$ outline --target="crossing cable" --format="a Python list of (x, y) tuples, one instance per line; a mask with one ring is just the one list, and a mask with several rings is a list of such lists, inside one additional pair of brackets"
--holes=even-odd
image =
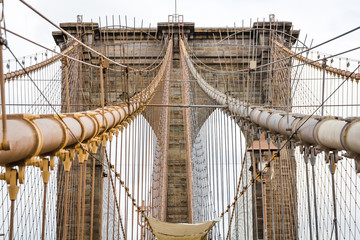
[[(120, 208), (117, 203), (117, 199), (115, 191), (116, 189), (116, 185), (114, 187), (114, 184), (111, 173), (110, 172), (109, 176), (108, 176), (111, 181), (112, 187), (114, 194), (115, 201), (114, 204), (114, 206), (116, 201), (116, 207), (118, 211), (120, 224), (124, 239), (126, 239), (125, 231), (124, 228), (121, 216)], [(106, 149), (105, 150), (105, 154), (108, 165), (109, 166), (111, 167), (112, 166), (109, 160), (108, 155)], [(116, 174), (115, 177), (117, 177)], [(114, 183), (116, 184), (116, 182)], [(110, 181), (109, 182), (110, 184)], [(109, 213), (109, 210), (108, 211)]]
[(348, 77), (344, 79), (340, 85), (317, 107), (313, 112), (312, 114), (308, 116), (306, 120), (292, 133), (286, 141), (277, 151), (271, 158), (269, 162), (267, 163), (262, 171), (259, 171), (257, 175), (250, 180), (250, 181), (243, 189), (240, 193), (239, 196), (235, 196), (234, 201), (225, 208), (227, 209), (220, 214), (220, 218), (223, 218), (225, 214), (229, 212), (230, 208), (235, 206), (236, 203), (239, 198), (244, 195), (245, 192), (254, 184), (256, 180), (260, 179), (262, 175), (263, 174), (267, 173), (270, 168), (270, 164), (278, 158), (280, 157), (280, 153), (282, 149), (286, 146), (305, 123), (326, 103), (337, 91), (360, 67), (360, 65), (358, 65), (351, 73)]
[[(241, 182), (242, 179), (244, 174), (242, 173), (244, 173), (243, 169), (244, 171), (244, 167), (246, 160), (246, 152), (244, 155), (242, 164), (241, 169), (240, 175), (237, 186), (236, 191), (235, 197), (237, 196), (240, 190), (240, 186)], [(226, 240), (229, 239), (231, 226), (232, 222), (235, 212), (235, 206), (232, 211), (230, 220), (227, 234), (226, 239)]]
[[(61, 52), (57, 52), (51, 49), (36, 42), (25, 37), (6, 28), (0, 26), (0, 28), (20, 38), (33, 44), (46, 50), (56, 54), (72, 60), (79, 63), (92, 67), (99, 69), (100, 69), (100, 66), (89, 63), (75, 58), (68, 55), (64, 54)], [(157, 65), (156, 63), (159, 59), (163, 53), (166, 47), (166, 43), (164, 45), (154, 61), (148, 66), (143, 68), (144, 69), (148, 72), (154, 71), (156, 69), (163, 63), (164, 59), (163, 57), (161, 60)], [(110, 70), (118, 72), (123, 72), (122, 70), (112, 69), (114, 68), (107, 68)], [(140, 72), (143, 71), (142, 69)]]
[[(300, 74), (299, 72), (297, 81), (295, 80), (291, 85), (291, 89), (294, 89), (293, 94), (291, 96), (291, 100), (294, 97), (295, 93), (301, 78), (303, 70), (305, 65), (304, 64), (300, 70)], [(296, 75), (295, 73), (294, 79), (296, 79), (297, 74), (299, 67), (298, 65), (296, 69)], [(307, 52), (305, 58), (308, 58), (308, 56), (310, 52)], [(310, 44), (310, 48), (311, 47), (313, 43), (313, 39), (312, 39)], [(307, 38), (307, 34), (306, 37), (305, 42)], [(295, 88), (294, 86), (295, 83)]]
[[(188, 46), (188, 47), (193, 56), (203, 65), (207, 68), (210, 69), (214, 70), (216, 72), (231, 73), (234, 71), (226, 71), (220, 70), (220, 71), (217, 69), (207, 65), (200, 60), (195, 54), (193, 50), (191, 49), (189, 45)], [(250, 32), (252, 30), (244, 30), (232, 34), (227, 37), (222, 38), (218, 43), (215, 42), (216, 45), (220, 45), (221, 42), (227, 40), (225, 39), (230, 39), (230, 36), (236, 35), (240, 33), (246, 32)], [(256, 28), (256, 30), (267, 30), (276, 32), (280, 32), (286, 36), (296, 38), (285, 32), (282, 32), (277, 30), (273, 30), (266, 28)], [(233, 46), (252, 47), (250, 46), (255, 47), (254, 45), (236, 44), (221, 44), (224, 46)], [(298, 42), (299, 42), (305, 46), (307, 49), (306, 44), (298, 40)]]
[(90, 66), (96, 68), (101, 68), (97, 65), (94, 65), (90, 63), (88, 63), (70, 56), (62, 53), (61, 52), (57, 52), (53, 50), (27, 38), (8, 29), (0, 26), (0, 28), (24, 40), (29, 42), (46, 50), (72, 60), (82, 64)]
[[(292, 65), (291, 68), (297, 67), (305, 65), (307, 65), (321, 61), (325, 60), (323, 59), (328, 59), (336, 57), (344, 54), (349, 53), (353, 51), (359, 50), (360, 48), (360, 46), (347, 50), (343, 51), (339, 53), (334, 54), (327, 56), (327, 57), (314, 60), (312, 60), (308, 62), (304, 62), (296, 65)], [(284, 67), (273, 69), (273, 71), (283, 70), (285, 69), (289, 69), (289, 66), (285, 67)], [(270, 70), (262, 70), (260, 71), (256, 71), (259, 73), (266, 72)], [(355, 74), (354, 77), (355, 78), (359, 75), (357, 74)], [(299, 61), (301, 61), (300, 59)]]
[[(67, 126), (63, 119), (57, 111), (52, 103), (51, 103), (32, 78), (29, 73), (15, 55), (9, 46), (8, 47), (6, 40), (4, 45), (9, 51), (16, 61), (20, 66), (33, 84), (40, 94), (45, 100), (50, 107), (56, 115), (62, 122), (66, 126)], [(82, 145), (78, 140), (69, 127), (68, 129), (72, 137), (77, 140), (83, 150), (85, 149)]]
[[(106, 167), (110, 170), (115, 173), (115, 176), (117, 176), (122, 186), (124, 187), (128, 197), (131, 199), (132, 203), (138, 210), (143, 216), (146, 220), (148, 223), (147, 217), (144, 213), (144, 211), (140, 208), (136, 202), (136, 199), (133, 198), (129, 192), (129, 189), (120, 178), (118, 173), (115, 172), (112, 168), (112, 167), (105, 164), (100, 160), (91, 152), (86, 148), (83, 145), (76, 137), (69, 127), (68, 127), (69, 132), (74, 139), (76, 139), (83, 151), (84, 150), (85, 151), (98, 162), (105, 167)], [(18, 59), (9, 47), (5, 41), (5, 46), (24, 71), (36, 88), (44, 98), (45, 100), (49, 105), (60, 120), (67, 126), (60, 115), (56, 110), (54, 107), (46, 97), (45, 95), (37, 85), (26, 70), (25, 68)], [(151, 228), (150, 226), (150, 231), (152, 232)]]
[[(332, 97), (339, 88), (350, 78), (351, 78), (354, 73), (359, 67), (359, 66), (350, 74), (346, 78), (334, 91), (327, 99), (322, 102), (322, 105), (319, 106), (319, 108), (322, 107), (323, 104)], [(284, 147), (290, 139), (278, 150), (279, 152), (273, 156), (271, 161), (275, 160), (276, 158), (276, 157), (280, 156), (280, 152)], [(291, 135), (291, 139), (303, 125), (303, 124)], [(309, 118), (314, 115), (314, 114), (318, 109), (306, 120), (307, 122)], [(233, 204), (230, 206), (229, 204), (228, 209), (232, 206), (235, 204)], [(261, 172), (259, 177), (258, 175), (257, 178), (261, 177)], [(267, 171), (267, 169), (263, 169), (266, 170), (263, 172)], [(270, 166), (266, 166), (267, 168)], [(225, 214), (227, 212), (226, 210)], [(223, 217), (223, 216), (224, 215), (220, 216)], [(304, 123), (305, 125), (305, 122)]]
[[(305, 50), (298, 53), (295, 53), (284, 58), (277, 60), (273, 62), (258, 66), (256, 68), (267, 66), (271, 64), (272, 64), (296, 57), (302, 54), (310, 51), (321, 46), (331, 42), (333, 41), (349, 34), (360, 29), (360, 25), (359, 27), (354, 28), (344, 33), (330, 39), (312, 47), (308, 48)], [(338, 54), (333, 55), (326, 57), (328, 58), (335, 57), (339, 55), (343, 54), (359, 49), (360, 47), (356, 47), (356, 48), (351, 49)], [(311, 62), (310, 63), (316, 62), (321, 60), (323, 59), (321, 59)], [(297, 65), (293, 67), (300, 66), (302, 65)]]
[[(269, 63), (263, 64), (255, 67), (255, 69), (256, 69), (271, 65), (275, 63), (287, 60), (300, 55), (307, 52), (326, 44), (345, 36), (351, 33), (360, 29), (360, 25), (359, 27), (354, 28), (346, 32), (336, 36), (323, 42), (312, 47), (308, 48), (305, 50), (288, 56)], [(240, 69), (242, 70), (230, 71), (221, 71), (217, 70), (211, 71), (209, 72), (225, 73), (223, 74), (230, 73), (234, 73), (247, 72), (250, 70), (248, 69)], [(352, 49), (348, 51), (353, 51), (357, 49), (359, 48), (356, 48), (356, 49)], [(210, 68), (209, 65), (208, 68)], [(345, 53), (347, 52), (346, 50)], [(23, 0), (19, 0), (21, 1)]]
[[(38, 90), (40, 94), (45, 100), (50, 107), (56, 115), (62, 122), (66, 127), (67, 125), (63, 120), (63, 119), (57, 111), (52, 103), (51, 103), (32, 78), (29, 73), (23, 65), (16, 56), (8, 45), (6, 40), (0, 38), (0, 40), (4, 42), (4, 46), (8, 49), (10, 53), (19, 65), (23, 70), (35, 87)], [(71, 135), (79, 144), (82, 149), (87, 152), (92, 156), (92, 152), (91, 154), (87, 149), (83, 147), (82, 143), (76, 138), (74, 134), (71, 130), (72, 129), (68, 128)], [(95, 158), (95, 159), (99, 161), (99, 160)]]
[(138, 69), (128, 66), (121, 64), (111, 59), (97, 51), (85, 44), (69, 33), (62, 28), (57, 25), (48, 18), (41, 13), (29, 4), (23, 0), (20, 0), (20, 3), (21, 2), (37, 14), (44, 19), (49, 23), (59, 30), (64, 34), (75, 41), (76, 42), (89, 50), (94, 53), (102, 57), (115, 65), (117, 65), (124, 68), (127, 68), (136, 72), (147, 71), (149, 70), (144, 69)]
[(127, 66), (120, 64), (108, 58), (99, 52), (95, 50), (87, 45), (83, 43), (75, 37), (60, 27), (58, 26), (53, 22), (38, 11), (26, 2), (22, 0), (19, 1), (21, 2), (37, 14), (44, 19), (49, 23), (59, 30), (67, 36), (75, 41), (92, 52), (108, 60), (116, 65), (123, 67), (123, 68), (127, 68)]
[[(290, 66), (290, 68), (293, 68), (315, 63), (323, 60), (326, 59), (337, 57), (341, 55), (349, 53), (360, 49), (360, 46), (347, 50), (334, 54), (327, 56), (327, 57), (314, 60), (310, 60), (309, 62), (305, 62)], [(216, 70), (216, 69), (212, 71), (208, 70), (205, 68), (200, 66), (199, 63), (195, 62), (192, 58), (189, 58), (192, 62), (194, 64), (199, 67), (199, 68), (209, 72), (221, 74), (241, 73), (248, 72), (249, 70), (250, 69), (246, 69), (235, 71), (228, 71)], [(256, 71), (257, 73), (261, 73), (273, 71), (277, 71), (282, 70), (289, 69), (289, 65), (285, 67), (280, 67), (280, 68)], [(282, 58), (280, 59), (275, 61), (275, 62), (269, 63), (267, 64), (272, 64), (278, 62), (278, 61), (282, 61), (286, 58)], [(356, 78), (359, 74), (355, 74), (354, 77)], [(262, 67), (265, 65), (261, 65), (258, 67)], [(202, 64), (206, 66), (208, 65)], [(197, 58), (195, 55), (194, 56)], [(290, 57), (292, 56), (287, 56)]]
[[(105, 167), (107, 167), (110, 171), (114, 172), (115, 176), (117, 176), (120, 182), (121, 186), (125, 188), (125, 192), (127, 193), (128, 198), (130, 198), (132, 202), (132, 204), (141, 214), (144, 218), (148, 225), (151, 233), (153, 234), (153, 231), (148, 221), (148, 217), (145, 215), (145, 211), (143, 210), (139, 207), (135, 198), (131, 196), (130, 192), (129, 194), (129, 189), (120, 178), (118, 173), (117, 173), (113, 170), (112, 166), (108, 166), (98, 159), (95, 155), (82, 145), (82, 143), (76, 138), (74, 134), (69, 127), (68, 129), (71, 135), (78, 143), (82, 150), (86, 151), (89, 155), (90, 156), (98, 162)], [(60, 115), (56, 110), (54, 107), (46, 97), (45, 95), (37, 85), (26, 70), (24, 66), (23, 66), (15, 55), (11, 50), (5, 40), (5, 46), (24, 71), (36, 88), (44, 98), (45, 100), (54, 112), (62, 122), (63, 123), (67, 126)]]

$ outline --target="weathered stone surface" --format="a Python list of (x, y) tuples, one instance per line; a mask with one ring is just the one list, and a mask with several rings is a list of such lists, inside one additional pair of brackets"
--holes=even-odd
[[(270, 28), (270, 23), (260, 22), (254, 24), (253, 28), (238, 28), (234, 29), (222, 28), (195, 28), (194, 23), (184, 23), (183, 31), (193, 54), (197, 56), (193, 60), (198, 64), (203, 63), (216, 69), (229, 71), (233, 70), (248, 69), (250, 60), (255, 60), (258, 65), (268, 63), (271, 59), (271, 51), (269, 45), (269, 31), (261, 30), (256, 28)], [(138, 68), (149, 66), (160, 55), (165, 43), (160, 39), (169, 34), (169, 23), (158, 23), (158, 27), (149, 29), (149, 38), (138, 29), (100, 29), (97, 23), (82, 23), (80, 29), (78, 23), (64, 23), (60, 26), (74, 35), (81, 35), (84, 42), (114, 60), (128, 66)], [(167, 157), (168, 163), (166, 220), (170, 222), (189, 222), (189, 210), (186, 161), (186, 148), (184, 114), (183, 108), (177, 107), (169, 107), (170, 124)], [(209, 72), (203, 75), (207, 82), (219, 90), (244, 101), (262, 104), (266, 102), (271, 104), (269, 81), (272, 77), (268, 71), (254, 73), (247, 71), (226, 77)], [(147, 85), (154, 76), (153, 72), (141, 80), (136, 74), (106, 70), (104, 74), (105, 102), (109, 104), (126, 100)], [(91, 106), (100, 106), (100, 87), (99, 72), (85, 67), (74, 65), (71, 70), (76, 77), (81, 76), (81, 82), (72, 82), (71, 103), (75, 102), (80, 105), (72, 107), (71, 111), (85, 110)], [(174, 30), (174, 52), (170, 80), (170, 104), (183, 104), (182, 88), (181, 84), (182, 76), (178, 44), (179, 27), (175, 25)], [(196, 83), (190, 73), (191, 104), (215, 104)], [(213, 110), (204, 108), (196, 110), (197, 114), (193, 116), (192, 134), (196, 136), (201, 127)], [(86, 49), (80, 48), (76, 55), (82, 59), (93, 64), (99, 64), (99, 59)], [(159, 119), (161, 108), (152, 108), (151, 117), (147, 116), (157, 136), (161, 130), (161, 126), (155, 126), (155, 121)], [(293, 199), (285, 195), (287, 219), (287, 229), (291, 229), (293, 221), (289, 207), (294, 205)], [(57, 44), (63, 48), (67, 37), (59, 32), (54, 32), (53, 36)], [(285, 22), (277, 24), (283, 27), (286, 32), (297, 38), (298, 32), (291, 30), (292, 23)], [(89, 230), (89, 196), (87, 190), (86, 201), (86, 230)], [(101, 213), (96, 213), (95, 225), (99, 228), (101, 220)], [(97, 184), (97, 202), (102, 196), (101, 184)], [(89, 189), (91, 169), (87, 169), (87, 189)], [(293, 233), (289, 230), (286, 234), (286, 238), (294, 240)], [(285, 178), (289, 180), (288, 171), (283, 171)], [(154, 100), (154, 103), (162, 103), (160, 98)], [(248, 46), (257, 45), (254, 51)], [(99, 234), (100, 229), (94, 230), (94, 234)], [(238, 34), (236, 38), (227, 36), (234, 36), (235, 30)], [(101, 170), (97, 168), (96, 172), (101, 176)], [(110, 68), (121, 69), (111, 64)], [(260, 206), (259, 198), (255, 205)], [(250, 88), (252, 89), (251, 94), (246, 91)], [(58, 202), (59, 208), (61, 204), (59, 197)], [(269, 220), (267, 227), (271, 227)], [(256, 224), (261, 225), (261, 220)], [(259, 196), (258, 191), (254, 195)], [(276, 203), (278, 209), (280, 203)], [(88, 105), (83, 107), (82, 103)], [(269, 213), (269, 203), (267, 207)]]

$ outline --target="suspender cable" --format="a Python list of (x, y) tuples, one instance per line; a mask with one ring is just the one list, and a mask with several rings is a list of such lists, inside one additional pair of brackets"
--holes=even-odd
[[(112, 175), (109, 169), (107, 175), (107, 182), (108, 180), (107, 189), (108, 187), (107, 192), (107, 208), (106, 225), (106, 239), (108, 240), (109, 238), (109, 226), (110, 218), (109, 220), (110, 210), (110, 179), (112, 176)], [(109, 151), (110, 161), (107, 162), (108, 167), (111, 168), (111, 156), (112, 156), (111, 152), (112, 148), (111, 145), (112, 145), (110, 140), (109, 143)], [(107, 153), (106, 156), (107, 158)]]
[(334, 216), (333, 221), (333, 229), (335, 229), (335, 239), (337, 240), (339, 239), (338, 234), (337, 214), (336, 196), (335, 187), (335, 179), (334, 177), (336, 168), (335, 161), (335, 153), (331, 153), (329, 156), (330, 160), (330, 164), (329, 167), (331, 174), (332, 187), (333, 203), (333, 212)]
[[(266, 188), (265, 181), (263, 178), (263, 174), (262, 174), (260, 179), (262, 195), (261, 193), (262, 205), (263, 212), (262, 210), (263, 218), (263, 239), (267, 240), (267, 222), (266, 203)], [(259, 145), (259, 165), (262, 166), (262, 158), (261, 139), (261, 130), (258, 131)]]
[(69, 171), (66, 171), (65, 169), (65, 192), (64, 201), (64, 205), (63, 210), (64, 208), (63, 217), (63, 234), (62, 239), (65, 240), (67, 239), (67, 216), (68, 194), (69, 176)]
[[(90, 240), (94, 239), (93, 238), (93, 234), (94, 228), (93, 224), (94, 214), (94, 207), (95, 189), (95, 157), (91, 156), (92, 162), (92, 173), (91, 180), (92, 178), (91, 191), (91, 202), (90, 207), (91, 211), (90, 216)], [(94, 148), (93, 151), (94, 153)]]
[(83, 240), (84, 235), (85, 223), (85, 204), (86, 192), (86, 188), (87, 170), (87, 162), (88, 158), (87, 157), (84, 159), (84, 163), (83, 172), (84, 170), (83, 177), (83, 181), (82, 186), (83, 184), (82, 193), (82, 208), (81, 225), (82, 227), (80, 237), (81, 235), (81, 240)]
[(77, 203), (77, 235), (77, 239), (80, 239), (80, 235), (81, 221), (81, 201), (82, 190), (83, 176), (83, 162), (79, 160), (81, 159), (78, 156), (80, 168), (79, 178), (79, 182), (77, 196), (78, 194)]
[[(257, 202), (257, 198), (256, 183), (254, 180), (252, 192), (253, 196), (252, 198), (253, 204), (254, 214), (255, 220), (253, 218), (253, 221), (255, 221), (255, 230), (256, 239), (259, 239), (258, 223)], [(251, 150), (251, 152), (249, 152), (251, 161), (252, 175), (251, 173), (253, 180), (256, 175), (256, 162), (254, 150), (254, 130), (252, 126), (250, 130), (250, 131), (252, 147)]]
[(316, 187), (315, 170), (315, 149), (312, 147), (311, 146), (310, 153), (310, 161), (312, 168), (312, 173), (313, 185), (314, 201), (314, 205), (315, 221), (316, 239), (319, 240), (318, 220), (318, 216), (317, 212), (318, 212), (317, 206)]
[(310, 237), (309, 235), (310, 240), (312, 240), (313, 236), (312, 231), (312, 217), (311, 213), (310, 196), (309, 178), (308, 167), (308, 160), (309, 162), (308, 155), (308, 151), (307, 147), (304, 151), (304, 158), (306, 169), (306, 181), (307, 191), (308, 205), (308, 209), (309, 225)]
[[(282, 166), (280, 156), (279, 159), (279, 163), (280, 175), (281, 197), (281, 207), (282, 225), (282, 230), (283, 240), (285, 240), (285, 231), (284, 208), (283, 191), (282, 171)], [(278, 153), (280, 154), (281, 148), (281, 144), (280, 137), (278, 137), (277, 140)]]
[[(114, 165), (115, 171), (117, 174), (118, 165), (117, 167), (118, 161), (117, 162), (118, 156), (118, 138), (119, 130), (116, 130), (115, 149), (115, 163)], [(115, 228), (116, 230), (115, 223), (115, 216), (114, 214), (113, 221), (113, 230), (112, 232), (113, 236), (113, 240), (115, 240), (115, 239), (116, 234), (119, 238), (119, 233), (115, 234)], [(116, 195), (117, 185), (117, 181), (115, 181), (114, 192), (115, 197)], [(115, 204), (118, 202), (114, 200), (113, 203), (113, 207), (115, 210)], [(114, 179), (116, 179), (116, 173), (114, 176)], [(118, 210), (120, 211), (120, 209)], [(118, 213), (120, 214), (120, 212)]]
[[(274, 213), (274, 203), (273, 194), (272, 179), (270, 179), (270, 187), (269, 185), (270, 190), (271, 208), (272, 226), (272, 236), (273, 240), (275, 240), (276, 234), (275, 230)], [(270, 163), (271, 159), (271, 155), (270, 144), (271, 144), (270, 133), (265, 134), (267, 135), (267, 139), (268, 149), (268, 160)]]

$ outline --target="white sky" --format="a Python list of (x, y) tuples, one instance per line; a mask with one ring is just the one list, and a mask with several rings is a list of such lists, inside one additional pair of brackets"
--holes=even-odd
[[(356, 27), (360, 26), (360, 12), (358, 0), (349, 0), (345, 1), (335, 0), (304, 0), (300, 1), (282, 0), (196, 0), (178, 0), (178, 14), (184, 14), (184, 21), (195, 22), (196, 27), (233, 27), (235, 22), (238, 27), (244, 18), (245, 26), (249, 26), (250, 18), (262, 20), (263, 18), (267, 20), (270, 13), (274, 13), (278, 21), (292, 21), (295, 29), (301, 29), (301, 40), (308, 34), (308, 39), (314, 39), (314, 45)], [(117, 24), (118, 14), (124, 21), (124, 16), (128, 15), (128, 22), (132, 27), (134, 16), (138, 27), (143, 18), (145, 27), (150, 24), (155, 27), (157, 22), (167, 21), (167, 16), (174, 13), (174, 0), (163, 1), (159, 0), (134, 0), (130, 1), (102, 0), (64, 0), (58, 1), (52, 0), (25, 0), (31, 5), (57, 24), (64, 22), (75, 22), (78, 14), (83, 15), (85, 21), (98, 21), (99, 15), (105, 23), (105, 16), (109, 16), (109, 21), (114, 14)], [(48, 47), (53, 47), (55, 44), (50, 33), (56, 29), (34, 13), (18, 0), (5, 0), (5, 13), (6, 27)], [(328, 53), (334, 53), (360, 46), (360, 30), (318, 50)], [(8, 34), (9, 45), (18, 57), (41, 51), (31, 45)], [(360, 60), (360, 50), (346, 56)], [(9, 57), (5, 52), (5, 59)]]

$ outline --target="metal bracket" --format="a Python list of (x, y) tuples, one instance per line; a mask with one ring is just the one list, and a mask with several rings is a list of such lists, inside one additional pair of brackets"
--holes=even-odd
[(57, 155), (63, 162), (64, 166), (64, 170), (67, 172), (71, 171), (70, 170), (73, 158), (72, 159), (71, 154), (70, 152), (72, 151), (61, 149), (63, 150), (60, 150), (57, 154)]
[(5, 180), (8, 185), (8, 189), (9, 195), (11, 201), (15, 201), (18, 193), (19, 187), (17, 184), (19, 179), (19, 176), (17, 170), (13, 168), (7, 167), (5, 173), (0, 174), (0, 180)]

